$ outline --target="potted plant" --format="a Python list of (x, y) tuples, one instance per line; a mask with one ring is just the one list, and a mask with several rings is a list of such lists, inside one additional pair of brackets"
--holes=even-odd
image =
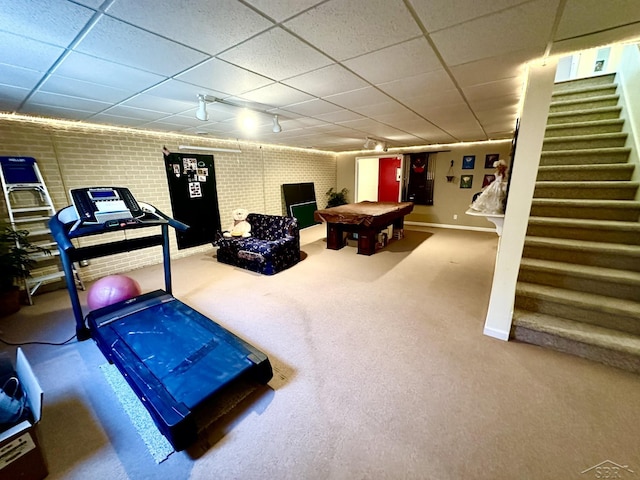
[(32, 254), (40, 252), (46, 254), (52, 253), (48, 249), (29, 243), (28, 238), (29, 232), (25, 230), (15, 230), (7, 224), (0, 224), (0, 317), (17, 312), (20, 308), (20, 281), (30, 276), (31, 270), (35, 264)]
[(340, 191), (335, 191), (332, 187), (326, 192), (327, 198), (328, 196), (327, 208), (329, 208), (341, 205), (347, 204), (348, 202), (346, 198), (348, 191), (345, 187)]

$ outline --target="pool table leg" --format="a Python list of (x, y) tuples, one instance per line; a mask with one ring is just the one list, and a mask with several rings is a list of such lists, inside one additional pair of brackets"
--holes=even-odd
[(344, 239), (343, 230), (339, 224), (331, 223), (327, 223), (327, 248), (329, 249), (338, 250), (344, 247), (345, 244)]
[(368, 228), (366, 229), (362, 229), (358, 231), (358, 249), (357, 253), (364, 255), (373, 255), (375, 252), (377, 240), (377, 231), (374, 229)]

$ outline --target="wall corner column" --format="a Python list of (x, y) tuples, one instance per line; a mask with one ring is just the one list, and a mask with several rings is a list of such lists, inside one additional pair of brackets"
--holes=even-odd
[(499, 241), (489, 305), (483, 334), (505, 341), (509, 339), (514, 307), (516, 285), (536, 179), (544, 138), (549, 106), (555, 78), (557, 58), (545, 61), (533, 62), (529, 65), (520, 120), (520, 125), (515, 156), (513, 164), (508, 202), (505, 214), (503, 233)]

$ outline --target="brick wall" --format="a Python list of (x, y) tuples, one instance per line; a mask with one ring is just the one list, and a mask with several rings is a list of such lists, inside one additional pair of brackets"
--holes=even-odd
[[(163, 145), (173, 152), (179, 152), (178, 145), (192, 145), (223, 148), (240, 148), (243, 153), (213, 152), (221, 220), (223, 227), (231, 222), (231, 210), (242, 206), (252, 212), (274, 214), (285, 214), (281, 185), (285, 183), (314, 182), (319, 206), (327, 204), (323, 193), (336, 184), (336, 156), (331, 153), (241, 142), (234, 142), (166, 133), (82, 125), (71, 122), (54, 122), (15, 120), (3, 118), (0, 122), (0, 156), (30, 156), (36, 159), (54, 203), (58, 209), (71, 204), (68, 193), (71, 188), (108, 185), (128, 187), (137, 199), (151, 204), (171, 216), (171, 208), (162, 152)], [(87, 281), (114, 273), (121, 273), (152, 264), (160, 263), (162, 259), (160, 246), (129, 253), (91, 260), (91, 265), (81, 270), (82, 278)], [(173, 231), (170, 242), (172, 259), (203, 252), (212, 251), (211, 244), (178, 251)], [(80, 244), (102, 243), (111, 239), (124, 237), (122, 232), (92, 237), (85, 237), (79, 240)], [(144, 234), (144, 230), (127, 232), (128, 238)], [(2, 207), (4, 217), (7, 209), (3, 198)]]

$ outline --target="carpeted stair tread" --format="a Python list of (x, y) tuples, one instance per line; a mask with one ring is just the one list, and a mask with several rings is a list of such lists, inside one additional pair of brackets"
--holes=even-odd
[(569, 339), (582, 343), (596, 346), (633, 355), (640, 356), (640, 337), (629, 333), (590, 324), (524, 310), (515, 309), (513, 315), (514, 325), (520, 327)]
[[(602, 163), (608, 163), (606, 161), (608, 156), (615, 156), (628, 157), (632, 149), (625, 147), (602, 147), (604, 148), (588, 149), (572, 149), (548, 151), (541, 152), (541, 157), (580, 157), (590, 155), (596, 155), (602, 158)], [(627, 158), (623, 160), (626, 162)]]
[(616, 73), (607, 73), (604, 74), (581, 78), (577, 79), (565, 80), (555, 83), (553, 91), (556, 93), (583, 89), (591, 87), (604, 86), (614, 84)]
[(549, 125), (558, 125), (566, 123), (570, 123), (576, 121), (585, 121), (588, 119), (594, 120), (607, 119), (615, 119), (619, 118), (623, 107), (617, 106), (606, 106), (602, 107), (592, 108), (588, 110), (571, 110), (567, 111), (551, 112), (548, 114), (547, 123)]
[(611, 164), (607, 163), (601, 164), (592, 164), (582, 165), (578, 164), (564, 165), (543, 165), (539, 167), (538, 172), (544, 172), (565, 173), (570, 174), (577, 171), (587, 171), (599, 173), (609, 171), (632, 172), (635, 167), (633, 164), (625, 163), (615, 163)]
[(590, 311), (622, 316), (634, 319), (640, 322), (640, 303), (635, 301), (616, 298), (600, 295), (547, 286), (525, 282), (517, 282), (516, 287), (516, 295), (536, 299), (540, 301), (550, 301), (554, 303)]
[(626, 200), (600, 200), (578, 199), (566, 199), (544, 198), (534, 198), (531, 205), (580, 208), (597, 209), (602, 208), (613, 209), (617, 208), (622, 209), (640, 209), (640, 201)]
[[(543, 150), (545, 145), (546, 144), (553, 144), (566, 142), (585, 141), (591, 141), (611, 139), (616, 140), (625, 140), (628, 134), (623, 132), (617, 132), (615, 133), (604, 133), (581, 135), (574, 135), (558, 137), (545, 137), (543, 144)], [(608, 148), (614, 148), (613, 146)]]
[(600, 120), (578, 121), (547, 125), (545, 133), (547, 137), (552, 137), (557, 138), (561, 136), (571, 136), (572, 134), (566, 132), (573, 130), (580, 131), (584, 134), (588, 134), (590, 132), (594, 134), (601, 133), (609, 133), (620, 132), (625, 121), (621, 119), (604, 119)]
[(609, 187), (620, 188), (636, 188), (640, 187), (640, 182), (633, 182), (613, 180), (609, 181), (578, 181), (568, 180), (564, 181), (560, 180), (551, 180), (549, 181), (536, 181), (536, 187), (540, 186), (553, 187), (585, 188), (605, 188)]
[(610, 83), (595, 85), (590, 85), (572, 88), (564, 88), (554, 89), (552, 93), (552, 100), (561, 100), (563, 97), (581, 95), (596, 96), (600, 96), (605, 92), (605, 94), (614, 94), (617, 89), (617, 84), (612, 82)]
[(632, 271), (593, 266), (581, 265), (573, 263), (528, 258), (524, 258), (520, 261), (522, 267), (543, 272), (563, 274), (570, 274), (576, 277), (595, 279), (605, 282), (612, 282), (636, 286), (640, 289), (640, 273)]
[(532, 217), (530, 219), (530, 223), (541, 225), (551, 226), (566, 227), (580, 229), (604, 229), (624, 231), (637, 231), (640, 235), (640, 223), (634, 222), (600, 220), (584, 219), (557, 218), (553, 217)]
[(546, 247), (594, 253), (607, 253), (611, 254), (624, 255), (632, 257), (640, 258), (640, 245), (633, 245), (601, 242), (582, 240), (567, 239), (548, 237), (543, 237), (527, 236), (525, 239), (525, 245), (531, 246)]

